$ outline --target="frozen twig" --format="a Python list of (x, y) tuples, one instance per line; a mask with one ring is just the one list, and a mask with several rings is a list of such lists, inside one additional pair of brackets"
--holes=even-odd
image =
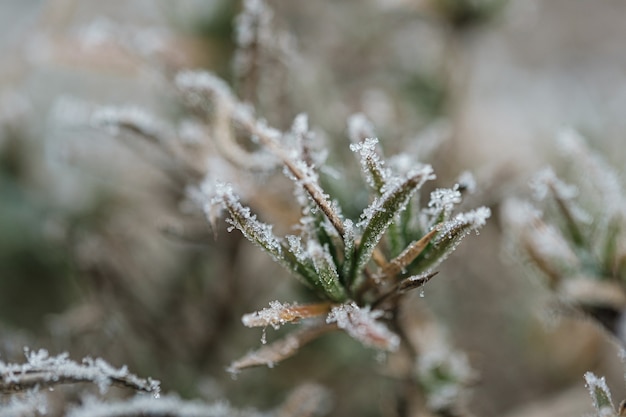
[(70, 360), (66, 352), (57, 356), (50, 356), (46, 350), (42, 349), (38, 351), (26, 351), (27, 362), (23, 364), (8, 364), (0, 361), (0, 392), (5, 393), (21, 392), (36, 387), (45, 387), (60, 384), (84, 382), (91, 382), (97, 385), (101, 392), (105, 392), (111, 384), (151, 393), (158, 397), (160, 390), (159, 382), (150, 378), (142, 379), (129, 372), (125, 366), (121, 368), (115, 368), (102, 359), (85, 358), (81, 363)]

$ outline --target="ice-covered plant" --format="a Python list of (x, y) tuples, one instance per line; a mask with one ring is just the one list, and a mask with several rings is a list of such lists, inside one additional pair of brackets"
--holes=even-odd
[[(454, 209), (462, 201), (462, 193), (469, 184), (457, 183), (451, 189), (434, 189), (425, 207), (419, 207), (419, 189), (435, 177), (431, 166), (414, 161), (407, 168), (395, 167), (384, 160), (377, 138), (372, 137), (369, 122), (361, 115), (353, 116), (350, 121), (351, 150), (357, 153), (370, 196), (370, 202), (354, 220), (344, 216), (338, 203), (321, 187), (320, 170), (324, 163), (315, 136), (309, 127), (306, 115), (297, 116), (290, 131), (283, 132), (268, 126), (266, 122), (237, 100), (224, 83), (213, 75), (205, 72), (182, 72), (176, 78), (178, 87), (192, 104), (210, 103), (213, 114), (213, 125), (222, 129), (214, 135), (234, 135), (232, 125), (261, 146), (262, 150), (284, 166), (284, 172), (295, 184), (295, 198), (302, 210), (297, 234), (281, 237), (274, 235), (272, 226), (261, 221), (241, 201), (232, 184), (220, 183), (213, 185), (214, 178), (207, 178), (203, 186), (193, 192), (193, 197), (201, 202), (209, 219), (214, 221), (217, 206), (229, 214), (228, 223), (297, 277), (320, 297), (321, 303), (304, 305), (273, 302), (269, 308), (244, 316), (243, 323), (251, 327), (278, 327), (286, 323), (306, 321), (307, 325), (283, 339), (250, 354), (232, 364), (231, 369), (236, 370), (255, 365), (271, 365), (295, 353), (301, 346), (325, 332), (341, 329), (366, 345), (389, 351), (397, 350), (401, 339), (382, 322), (391, 318), (403, 293), (422, 286), (435, 275), (435, 269), (455, 248), (468, 233), (483, 226), (491, 211), (485, 207), (454, 215)], [(226, 139), (233, 147), (235, 139)]]
[[(449, 348), (441, 337), (436, 344), (415, 343), (416, 334), (409, 335), (399, 319), (400, 301), (406, 293), (421, 287), (436, 275), (438, 266), (450, 255), (465, 236), (483, 227), (491, 211), (486, 207), (465, 211), (459, 209), (464, 194), (474, 188), (473, 176), (465, 172), (451, 188), (434, 188), (428, 196), (421, 188), (435, 177), (433, 168), (405, 153), (386, 159), (371, 123), (363, 114), (356, 114), (348, 119), (349, 148), (356, 155), (364, 182), (360, 182), (327, 162), (329, 148), (311, 128), (307, 114), (296, 115), (287, 130), (275, 128), (268, 120), (284, 121), (286, 115), (266, 110), (272, 102), (259, 89), (269, 71), (262, 59), (285, 53), (289, 44), (271, 32), (269, 25), (271, 14), (262, 0), (244, 1), (242, 13), (237, 20), (238, 49), (235, 58), (234, 84), (240, 88), (234, 92), (225, 80), (207, 71), (180, 70), (173, 79), (173, 87), (186, 108), (185, 129), (173, 129), (135, 107), (98, 109), (91, 116), (92, 125), (122, 137), (140, 137), (163, 150), (177, 169), (167, 171), (178, 186), (184, 183), (188, 198), (200, 206), (215, 231), (221, 214), (226, 214), (229, 231), (236, 230), (268, 254), (314, 293), (320, 301), (309, 303), (271, 301), (268, 307), (243, 316), (243, 324), (248, 327), (277, 328), (289, 323), (300, 323), (297, 329), (268, 344), (263, 331), (263, 347), (233, 362), (229, 368), (233, 373), (252, 366), (271, 366), (295, 354), (304, 345), (328, 332), (342, 331), (368, 347), (393, 353), (403, 347), (410, 355), (410, 385), (419, 389), (428, 409), (445, 414), (453, 409), (460, 389), (469, 379), (469, 367), (463, 355)], [(268, 178), (279, 168), (293, 184), (295, 202), (300, 215), (291, 235), (279, 236), (272, 225), (261, 220), (265, 213), (253, 213), (254, 198), (271, 199), (261, 186), (245, 176), (252, 172)], [(333, 187), (329, 172), (337, 174), (345, 184)], [(332, 191), (341, 188), (355, 194), (340, 198)], [(353, 206), (342, 206), (341, 201), (353, 201)], [(270, 39), (276, 40), (279, 48), (272, 48)], [(194, 139), (183, 144), (188, 136)]]
[(626, 205), (625, 194), (619, 176), (601, 156), (587, 147), (583, 139), (573, 131), (564, 131), (560, 137), (560, 146), (572, 169), (571, 173), (576, 185), (566, 183), (557, 176), (552, 168), (547, 168), (539, 172), (531, 182), (535, 199), (542, 203), (543, 211), (536, 204), (517, 199), (509, 199), (504, 205), (503, 214), (511, 236), (534, 266), (546, 279), (548, 286), (567, 302), (573, 304), (588, 313), (624, 343), (623, 313), (626, 303)]

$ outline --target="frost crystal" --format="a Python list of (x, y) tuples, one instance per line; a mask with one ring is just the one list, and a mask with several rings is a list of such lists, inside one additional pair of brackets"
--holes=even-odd
[(384, 162), (380, 157), (376, 150), (378, 139), (374, 138), (366, 138), (362, 142), (350, 144), (350, 149), (354, 152), (360, 154), (360, 163), (368, 184), (377, 190), (381, 191), (391, 176), (391, 172), (384, 167)]
[(280, 328), (280, 326), (294, 319), (293, 315), (289, 314), (291, 305), (287, 304), (283, 304), (277, 301), (272, 301), (269, 308), (265, 308), (259, 311), (249, 314), (244, 315), (242, 318), (242, 323), (247, 327), (264, 327), (271, 325), (276, 330)]
[(250, 208), (244, 206), (240, 203), (239, 198), (235, 195), (231, 185), (222, 183), (218, 183), (216, 187), (216, 196), (213, 201), (216, 203), (222, 203), (229, 212), (232, 217), (226, 221), (241, 232), (245, 237), (252, 242), (257, 244), (268, 252), (277, 260), (281, 260), (282, 247), (280, 241), (272, 232), (273, 226), (257, 220), (256, 215), (251, 214)]
[(615, 413), (610, 391), (607, 385), (604, 377), (598, 377), (591, 372), (586, 372), (584, 376), (586, 385), (593, 400), (593, 404), (598, 412), (598, 417), (605, 417), (614, 416)]
[(432, 191), (430, 196), (430, 200), (428, 204), (431, 213), (435, 216), (442, 215), (444, 219), (449, 217), (453, 209), (455, 204), (459, 204), (462, 200), (462, 195), (458, 189), (440, 189), (442, 188)]
[(336, 323), (339, 328), (345, 331), (352, 337), (367, 346), (389, 351), (393, 351), (397, 350), (400, 344), (400, 338), (383, 324), (377, 321), (384, 313), (379, 310), (372, 310), (368, 307), (360, 308), (353, 302), (333, 307), (326, 320), (327, 323)]
[(81, 382), (89, 381), (95, 383), (103, 394), (113, 384), (126, 386), (158, 395), (160, 389), (159, 382), (151, 379), (142, 379), (130, 373), (125, 366), (118, 369), (113, 367), (102, 359), (85, 358), (81, 364), (69, 359), (69, 355), (65, 353), (55, 356), (50, 356), (47, 350), (43, 349), (36, 351), (25, 350), (27, 364), (6, 364), (0, 360), (0, 391), (18, 391), (37, 386), (46, 386), (60, 383)]
[(471, 194), (475, 192), (476, 188), (476, 181), (473, 175), (470, 171), (463, 171), (459, 176), (457, 180), (457, 185), (459, 190), (466, 191)]

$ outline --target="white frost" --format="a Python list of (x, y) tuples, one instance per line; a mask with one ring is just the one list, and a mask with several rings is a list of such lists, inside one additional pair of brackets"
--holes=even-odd
[(379, 310), (372, 310), (368, 307), (361, 308), (354, 302), (335, 306), (328, 315), (326, 321), (328, 323), (336, 323), (339, 328), (345, 331), (352, 337), (367, 346), (389, 351), (394, 351), (398, 349), (400, 344), (400, 338), (383, 324), (377, 320), (385, 313)]

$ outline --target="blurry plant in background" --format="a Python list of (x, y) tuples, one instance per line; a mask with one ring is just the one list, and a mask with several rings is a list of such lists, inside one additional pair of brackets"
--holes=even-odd
[(563, 301), (580, 309), (596, 320), (625, 345), (623, 315), (626, 304), (625, 284), (626, 274), (626, 205), (623, 188), (618, 174), (603, 158), (588, 147), (580, 136), (572, 131), (566, 131), (561, 135), (559, 144), (570, 168), (565, 174), (575, 180), (575, 184), (569, 184), (560, 179), (551, 167), (539, 172), (531, 183), (535, 198), (545, 206), (545, 210), (540, 210), (529, 202), (512, 199), (505, 203), (503, 213), (513, 238), (529, 261), (545, 278), (546, 283)]
[[(567, 163), (564, 175), (575, 180), (574, 184), (565, 183), (550, 166), (537, 173), (531, 184), (536, 204), (510, 197), (503, 205), (503, 217), (512, 242), (536, 272), (540, 273), (546, 284), (556, 295), (565, 309), (574, 308), (591, 317), (620, 343), (622, 351), (626, 345), (624, 325), (624, 313), (626, 306), (626, 233), (626, 205), (624, 189), (618, 173), (575, 132), (568, 130), (563, 131), (559, 139), (560, 150)], [(625, 415), (623, 402), (616, 411), (605, 379), (596, 377), (592, 372), (586, 372), (585, 377), (598, 416), (610, 416)], [(544, 210), (536, 207), (541, 202)]]

